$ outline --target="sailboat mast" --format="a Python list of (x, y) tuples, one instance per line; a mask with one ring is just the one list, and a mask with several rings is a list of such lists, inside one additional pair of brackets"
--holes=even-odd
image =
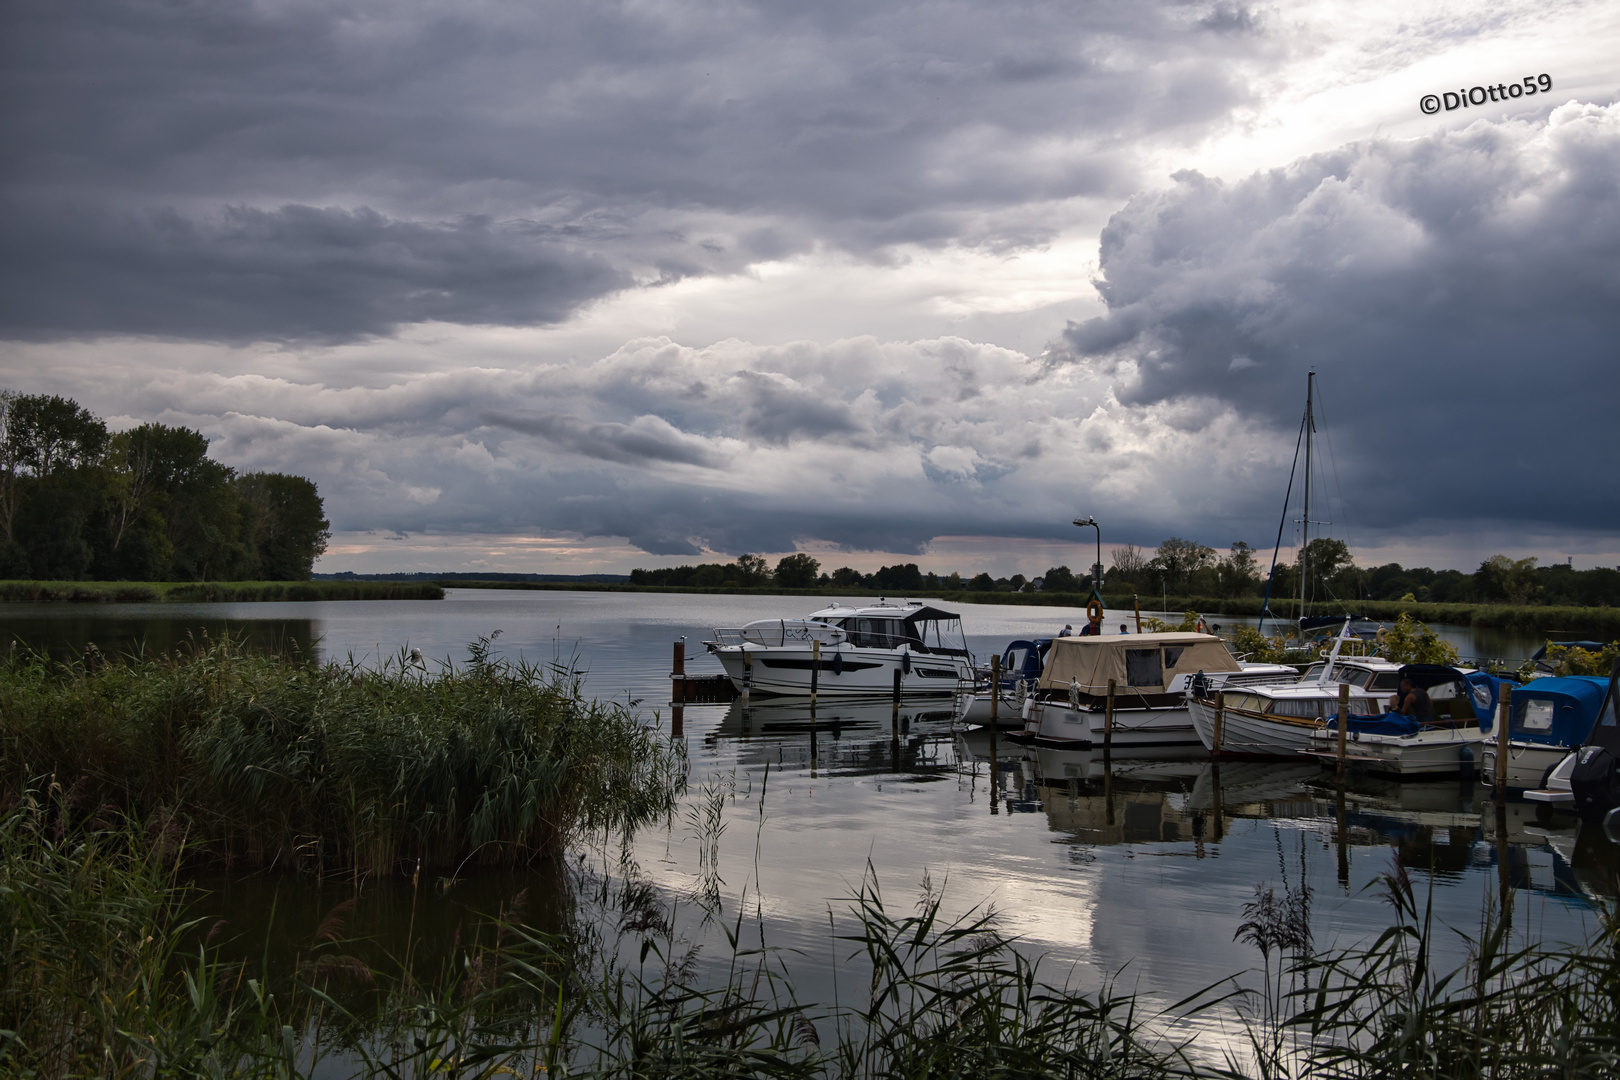
[(1305, 464), (1303, 493), (1302, 536), (1300, 554), (1300, 599), (1299, 618), (1304, 618), (1306, 613), (1307, 587), (1308, 580), (1307, 553), (1309, 540), (1312, 437), (1314, 430), (1313, 398), (1315, 371), (1308, 371), (1304, 442), (1305, 448)]

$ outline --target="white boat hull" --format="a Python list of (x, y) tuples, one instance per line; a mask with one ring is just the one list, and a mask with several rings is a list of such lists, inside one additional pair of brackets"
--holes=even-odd
[[(1310, 747), (1312, 736), (1323, 728), (1319, 721), (1306, 718), (1262, 717), (1228, 708), (1224, 713), (1219, 750), (1219, 754), (1261, 757), (1292, 757)], [(1212, 703), (1196, 699), (1189, 699), (1187, 710), (1196, 735), (1206, 749), (1216, 753), (1214, 726), (1214, 707)]]
[[(1528, 791), (1542, 788), (1547, 783), (1550, 773), (1572, 752), (1571, 748), (1514, 742), (1510, 743), (1507, 773), (1507, 784), (1510, 790)], [(1497, 749), (1495, 741), (1487, 737), (1480, 751), (1480, 782), (1488, 786), (1495, 784)]]
[[(1454, 775), (1477, 764), (1485, 736), (1476, 725), (1463, 727), (1430, 729), (1409, 737), (1349, 732), (1346, 744), (1346, 757), (1349, 762), (1370, 772), (1405, 778), (1410, 777)], [(1337, 755), (1337, 731), (1324, 731), (1311, 739), (1310, 752), (1319, 758), (1325, 766), (1334, 766)]]
[(1022, 740), (1040, 745), (1079, 749), (1104, 747), (1106, 741), (1112, 753), (1123, 755), (1197, 746), (1199, 741), (1185, 707), (1175, 708), (1115, 711), (1111, 735), (1106, 730), (1106, 714), (1085, 709), (1077, 710), (1065, 701), (1033, 701), (1027, 706)]
[[(821, 650), (816, 693), (830, 695), (855, 694), (872, 696), (892, 693), (895, 672), (901, 673), (902, 694), (951, 694), (971, 683), (973, 672), (967, 658), (924, 654), (907, 654), (905, 650), (844, 647)], [(811, 692), (812, 669), (816, 659), (810, 646), (762, 646), (724, 646), (711, 650), (738, 691), (760, 694), (807, 695)], [(745, 650), (752, 663), (744, 664)]]

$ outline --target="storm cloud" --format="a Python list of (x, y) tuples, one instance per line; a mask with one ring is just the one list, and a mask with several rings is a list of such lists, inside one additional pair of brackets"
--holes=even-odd
[(1521, 517), (1572, 529), (1613, 528), (1611, 463), (1620, 451), (1611, 400), (1620, 329), (1620, 107), (1567, 104), (1544, 119), (1485, 122), (1411, 141), (1371, 141), (1316, 155), (1227, 184), (1185, 172), (1170, 190), (1133, 198), (1102, 233), (1100, 290), (1110, 309), (1101, 317), (1069, 326), (1050, 356), (1108, 375), (1124, 403), (1170, 402), (1195, 397), (1229, 405), (1270, 430), (1298, 424), (1307, 368), (1320, 371), (1347, 499), (1364, 527), (1393, 528), (1425, 518), (1510, 521)]
[(1150, 135), (1179, 140), (1251, 99), (1241, 63), (1276, 51), (1256, 26), (1180, 5), (976, 5), (944, 0), (893, 8), (866, 5), (477, 3), (451, 6), (354, 0), (201, 6), (133, 0), (96, 4), (19, 0), (0, 11), (0, 126), (6, 292), (0, 327), (28, 337), (123, 332), (221, 340), (328, 338), (389, 331), (407, 320), (530, 326), (559, 320), (587, 301), (623, 287), (740, 270), (757, 261), (831, 247), (875, 258), (892, 245), (964, 243), (1008, 251), (1048, 241), (1061, 221), (1049, 208), (1075, 197), (1124, 197), (1140, 180), (1135, 141)]
[(273, 339), (343, 339), (390, 332), (403, 323), (430, 320), (454, 323), (525, 325), (558, 322), (584, 302), (629, 284), (605, 259), (534, 229), (474, 219), (434, 224), (391, 220), (376, 211), (287, 206), (268, 211), (235, 206), (200, 221), (170, 210), (114, 213), (83, 207), (26, 208), (0, 204), (0, 323), (18, 337), (43, 337), (121, 332), (234, 341)]

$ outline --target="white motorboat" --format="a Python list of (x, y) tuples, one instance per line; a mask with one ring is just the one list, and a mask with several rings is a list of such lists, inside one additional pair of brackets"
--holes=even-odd
[[(1342, 650), (1351, 637), (1350, 627), (1354, 619), (1346, 617), (1327, 658), (1320, 665), (1313, 665), (1305, 676), (1248, 681), (1202, 682), (1194, 686), (1187, 703), (1190, 721), (1203, 746), (1215, 755), (1243, 757), (1290, 757), (1309, 748), (1311, 735), (1337, 712), (1340, 683), (1351, 686), (1351, 712), (1381, 712), (1372, 693), (1398, 687), (1399, 666), (1379, 658), (1341, 656)], [(1220, 730), (1217, 735), (1216, 713), (1220, 711)]]
[(974, 670), (958, 615), (913, 601), (895, 605), (881, 601), (872, 607), (850, 607), (834, 604), (800, 619), (759, 620), (738, 628), (716, 628), (714, 641), (704, 642), (739, 691), (758, 694), (808, 695), (814, 689), (819, 694), (890, 695), (898, 671), (903, 694), (950, 694), (973, 684)]
[[(1606, 697), (1607, 679), (1592, 676), (1540, 677), (1512, 691), (1506, 783), (1510, 790), (1524, 791), (1544, 788), (1554, 768), (1592, 735)], [(1481, 755), (1480, 782), (1488, 786), (1495, 784), (1498, 745), (1493, 727)]]
[[(1107, 744), (1115, 754), (1150, 753), (1199, 744), (1186, 707), (1188, 689), (1195, 677), (1224, 684), (1232, 679), (1298, 678), (1293, 669), (1275, 665), (1244, 665), (1234, 659), (1224, 639), (1208, 634), (1170, 632), (1133, 635), (1071, 637), (1054, 640), (1035, 692), (1023, 701), (1022, 730), (1009, 738), (1039, 745), (1082, 749)], [(1108, 729), (1108, 685), (1114, 683), (1112, 729)]]
[[(1370, 772), (1405, 778), (1452, 775), (1475, 768), (1487, 734), (1481, 723), (1488, 723), (1495, 711), (1501, 681), (1480, 672), (1467, 673), (1442, 665), (1414, 664), (1402, 666), (1397, 675), (1427, 693), (1433, 709), (1433, 716), (1420, 720), (1377, 709), (1358, 715), (1353, 701), (1346, 733), (1346, 760)], [(1339, 718), (1335, 715), (1311, 734), (1308, 751), (1328, 766), (1336, 762)]]

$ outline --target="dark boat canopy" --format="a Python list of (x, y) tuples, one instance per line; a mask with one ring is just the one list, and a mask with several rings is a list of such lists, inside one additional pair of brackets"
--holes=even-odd
[(907, 610), (903, 618), (905, 622), (928, 621), (938, 620), (942, 621), (959, 620), (959, 615), (931, 607), (924, 606)]

